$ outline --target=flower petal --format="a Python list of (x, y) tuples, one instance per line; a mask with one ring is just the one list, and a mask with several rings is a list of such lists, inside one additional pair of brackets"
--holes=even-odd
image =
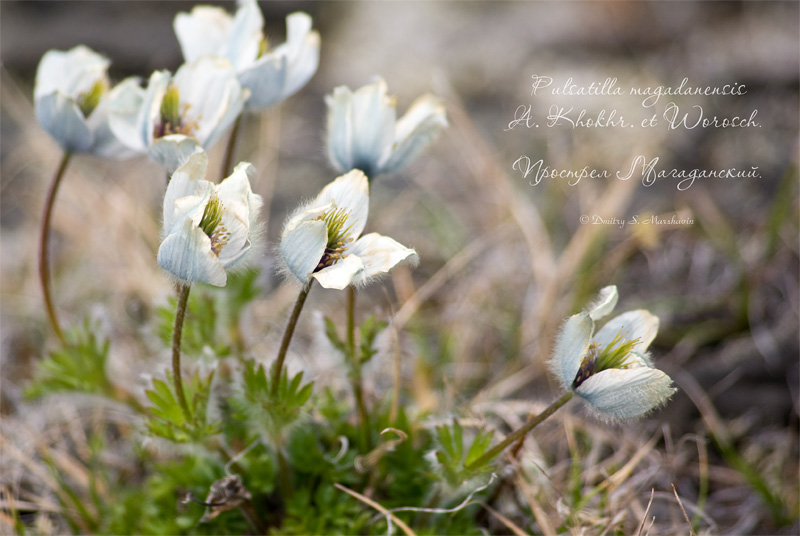
[(254, 224), (263, 202), (261, 196), (253, 193), (249, 181), (249, 174), (255, 173), (255, 169), (250, 163), (242, 162), (236, 166), (232, 175), (222, 181), (216, 188), (219, 200), (224, 208), (221, 223), (229, 234), (227, 244), (223, 246), (219, 254), (220, 260), (226, 268), (230, 268), (242, 261), (250, 249), (250, 240), (251, 228)]
[(375, 233), (370, 233), (359, 238), (346, 253), (360, 258), (363, 264), (363, 271), (356, 276), (353, 281), (355, 285), (363, 285), (368, 283), (370, 279), (388, 272), (395, 266), (402, 262), (409, 263), (418, 263), (417, 253), (412, 249), (406, 247), (391, 238)]
[(173, 25), (175, 33), (180, 45), (185, 62), (193, 61), (205, 55), (220, 55), (219, 51), (223, 49), (227, 37), (230, 33), (233, 25), (232, 17), (223, 8), (211, 6), (195, 6), (190, 13), (181, 12), (176, 15)]
[(595, 325), (588, 313), (583, 312), (572, 316), (567, 320), (559, 333), (549, 365), (550, 368), (565, 389), (570, 389), (590, 344), (591, 336)]
[(377, 175), (390, 155), (394, 141), (396, 113), (395, 105), (387, 95), (387, 88), (384, 80), (379, 77), (375, 83), (363, 87), (355, 92), (351, 111), (352, 145), (352, 167), (363, 171), (369, 176)]
[(177, 228), (164, 239), (159, 249), (157, 259), (159, 266), (186, 282), (203, 282), (217, 286), (225, 286), (227, 275), (222, 264), (212, 251), (210, 238), (190, 218), (186, 218)]
[(318, 32), (312, 30), (312, 19), (308, 14), (301, 12), (296, 12), (287, 16), (286, 20), (287, 30), (287, 39), (286, 43), (276, 48), (275, 53), (280, 55), (285, 53), (288, 59), (287, 76), (283, 90), (282, 99), (290, 96), (304, 86), (317, 70), (319, 63), (320, 37)]
[(576, 393), (583, 398), (596, 409), (612, 419), (625, 419), (639, 417), (665, 403), (675, 391), (669, 376), (657, 369), (640, 367), (629, 369), (607, 369), (591, 376), (577, 388)]
[(79, 45), (68, 51), (50, 50), (44, 54), (37, 68), (34, 91), (34, 100), (56, 92), (60, 92), (70, 99), (75, 100), (82, 94), (91, 90), (95, 83), (105, 77), (110, 61), (106, 58), (83, 45)]
[(342, 290), (351, 284), (356, 276), (363, 270), (363, 265), (361, 259), (354, 255), (348, 255), (334, 264), (319, 271), (312, 274), (322, 287), (332, 289)]
[(601, 289), (594, 301), (589, 305), (586, 311), (591, 317), (595, 321), (609, 314), (614, 308), (618, 300), (618, 294), (617, 287), (612, 285)]
[(639, 338), (640, 342), (632, 348), (633, 351), (640, 352), (645, 352), (657, 334), (659, 323), (658, 317), (645, 310), (636, 310), (626, 312), (617, 316), (606, 323), (595, 335), (594, 339), (601, 346), (606, 346), (616, 337), (618, 333), (622, 333), (625, 340), (629, 341)]
[(113, 102), (118, 108), (139, 109), (143, 92), (137, 80), (133, 78), (129, 78), (118, 84), (103, 97), (87, 121), (88, 126), (94, 133), (93, 145), (90, 149), (91, 153), (104, 158), (124, 159), (136, 156), (138, 152), (123, 144), (111, 130), (109, 122), (111, 108)]
[(250, 95), (245, 104), (246, 108), (250, 110), (263, 110), (281, 101), (284, 97), (284, 88), (287, 75), (287, 58), (283, 56), (268, 55), (260, 58), (251, 65), (237, 73), (241, 86), (249, 90)]
[(423, 95), (414, 102), (404, 116), (397, 122), (394, 147), (391, 156), (382, 169), (382, 173), (390, 173), (399, 169), (415, 158), (423, 149), (433, 141), (447, 124), (445, 108), (440, 98), (432, 95)]
[[(203, 149), (194, 138), (189, 137), (182, 135), (168, 135), (155, 140), (149, 148), (148, 153), (151, 158), (165, 168), (169, 175), (178, 169), (194, 155), (201, 153), (205, 155)], [(201, 178), (205, 176), (205, 168), (202, 174), (196, 176)]]
[(84, 152), (89, 150), (93, 141), (93, 135), (75, 101), (61, 92), (55, 92), (35, 99), (35, 113), (40, 124), (56, 141), (63, 150), (71, 152)]
[[(176, 210), (176, 204), (178, 200), (191, 196), (200, 196), (204, 207), (211, 193), (211, 183), (203, 179), (207, 170), (208, 162), (207, 154), (201, 151), (190, 156), (172, 175), (168, 184), (162, 207), (163, 213), (163, 229), (169, 233), (177, 220), (187, 217), (186, 211), (180, 212)], [(201, 191), (200, 188), (204, 182), (207, 186)]]
[(327, 144), (329, 161), (339, 172), (344, 172), (353, 168), (352, 147), (353, 141), (352, 136), (353, 128), (352, 117), (353, 95), (350, 89), (344, 86), (335, 87), (332, 94), (325, 97), (326, 104), (328, 109), (327, 120)]
[(327, 227), (324, 221), (318, 220), (303, 222), (285, 234), (280, 243), (280, 252), (290, 271), (303, 283), (307, 282), (310, 275), (319, 263), (325, 251), (327, 240)]
[(369, 198), (369, 183), (366, 175), (360, 169), (355, 169), (337, 178), (323, 188), (313, 203), (314, 206), (323, 206), (333, 201), (336, 209), (343, 209), (349, 213), (347, 220), (344, 227), (352, 226), (348, 234), (352, 237), (358, 237), (365, 227), (368, 216)]
[(244, 95), (231, 63), (225, 58), (205, 56), (193, 62), (185, 64), (178, 70), (173, 81), (179, 92), (181, 105), (186, 106), (184, 121), (197, 125), (193, 135), (204, 148), (209, 148), (233, 122), (243, 109)]

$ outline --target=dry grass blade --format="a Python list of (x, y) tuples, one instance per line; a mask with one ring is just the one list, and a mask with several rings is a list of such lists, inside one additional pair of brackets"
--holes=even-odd
[(653, 502), (654, 496), (654, 489), (651, 489), (651, 494), (646, 508), (642, 516), (641, 521), (634, 536), (641, 536), (647, 517), (649, 511)]
[(345, 492), (373, 508), (389, 518), (400, 527), (401, 530), (408, 536), (416, 536), (412, 529), (388, 510), (378, 503), (367, 497), (361, 494), (334, 482), (334, 486), (338, 489)]
[(681, 500), (674, 485), (675, 484), (671, 484), (672, 490), (680, 508), (686, 522), (689, 527), (690, 535), (694, 536), (695, 533), (692, 527), (692, 525)]
[(502, 523), (514, 534), (518, 536), (527, 536), (527, 533), (525, 532), (519, 527), (505, 516), (488, 505), (483, 503), (479, 503), (491, 514), (498, 520)]
[(518, 474), (517, 479), (517, 486), (524, 494), (536, 521), (541, 529), (542, 533), (546, 536), (555, 536), (557, 533), (548, 515), (536, 499), (529, 485), (523, 478), (521, 474)]

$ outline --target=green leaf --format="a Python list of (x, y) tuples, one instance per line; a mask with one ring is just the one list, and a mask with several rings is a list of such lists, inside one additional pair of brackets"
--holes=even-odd
[(330, 342), (336, 349), (345, 354), (347, 354), (347, 347), (346, 345), (339, 336), (335, 325), (329, 317), (324, 317), (325, 327), (325, 332), (326, 336)]

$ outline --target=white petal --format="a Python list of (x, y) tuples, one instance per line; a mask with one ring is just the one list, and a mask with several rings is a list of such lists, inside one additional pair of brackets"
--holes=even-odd
[(559, 333), (552, 356), (548, 364), (550, 368), (565, 389), (570, 389), (589, 346), (594, 325), (590, 316), (583, 312), (569, 317)]
[(361, 285), (368, 283), (371, 278), (387, 273), (395, 266), (401, 263), (418, 263), (418, 257), (415, 251), (402, 245), (391, 238), (375, 233), (371, 233), (361, 237), (348, 249), (347, 254), (359, 257), (363, 264), (364, 269), (354, 279), (354, 284)]
[(94, 86), (96, 82), (105, 78), (110, 61), (106, 58), (83, 45), (79, 45), (68, 51), (51, 50), (45, 53), (37, 68), (34, 91), (34, 100), (53, 93), (57, 91), (74, 100), (78, 98), (80, 94), (88, 92)]
[(352, 120), (352, 105), (353, 95), (349, 88), (341, 86), (334, 89), (332, 94), (325, 97), (326, 104), (328, 109), (327, 120), (327, 145), (329, 162), (340, 172), (348, 171), (353, 168), (352, 151), (352, 133), (353, 129)]
[(108, 106), (108, 120), (109, 128), (115, 137), (123, 144), (138, 153), (146, 153), (149, 146), (142, 133), (143, 128), (140, 123), (143, 119), (142, 112), (146, 95), (146, 91), (139, 85), (138, 79), (132, 77), (126, 79), (117, 86), (119, 90), (110, 94)]
[(307, 282), (310, 275), (319, 263), (325, 251), (327, 240), (327, 225), (322, 221), (316, 220), (302, 223), (292, 230), (285, 234), (280, 243), (280, 252), (290, 271), (303, 283)]
[(174, 30), (186, 62), (191, 62), (205, 55), (219, 55), (225, 44), (226, 38), (230, 34), (233, 21), (231, 16), (222, 8), (209, 6), (195, 6), (190, 13), (181, 12), (177, 14), (174, 20)]
[(63, 93), (57, 92), (35, 99), (35, 110), (38, 121), (42, 126), (57, 142), (65, 151), (74, 152), (84, 152), (89, 150), (93, 142), (93, 135), (76, 102)]
[(356, 276), (363, 270), (363, 265), (360, 258), (354, 255), (349, 255), (332, 265), (312, 274), (313, 277), (319, 282), (322, 287), (332, 289), (342, 290), (351, 284)]
[(263, 36), (262, 30), (264, 23), (263, 16), (256, 0), (240, 0), (233, 22), (233, 26), (228, 36), (220, 55), (229, 59), (237, 72), (251, 64), (258, 56)]
[(609, 314), (614, 308), (618, 300), (618, 294), (617, 287), (612, 285), (601, 289), (594, 301), (589, 305), (586, 311), (591, 317), (595, 321)]
[(125, 80), (110, 90), (108, 94), (103, 96), (95, 109), (87, 120), (87, 124), (94, 134), (93, 144), (89, 151), (93, 154), (105, 158), (124, 159), (136, 156), (138, 152), (125, 145), (115, 136), (110, 127), (109, 122), (110, 111), (113, 101), (119, 107), (132, 107), (137, 110), (141, 102), (142, 91), (137, 80), (131, 78)]
[(601, 346), (606, 346), (621, 332), (625, 341), (629, 341), (639, 338), (640, 342), (631, 349), (637, 352), (645, 352), (655, 337), (657, 333), (659, 325), (659, 319), (647, 310), (635, 310), (626, 312), (617, 316), (606, 323), (596, 334), (594, 339)]
[(232, 66), (228, 60), (223, 58), (205, 56), (193, 62), (185, 64), (178, 70), (173, 81), (179, 92), (181, 105), (187, 107), (184, 120), (196, 125), (196, 131), (192, 133), (204, 148), (209, 148), (233, 122), (243, 109), (244, 97), (242, 90)]
[[(149, 148), (148, 153), (151, 158), (165, 168), (169, 175), (179, 168), (185, 163), (194, 155), (201, 153), (205, 154), (202, 148), (194, 138), (189, 137), (182, 135), (168, 135), (155, 140)], [(205, 174), (205, 169), (200, 176), (202, 178)]]
[[(295, 12), (286, 17), (287, 33), (287, 42), (281, 47), (285, 47), (285, 54), (288, 58), (287, 75), (283, 91), (282, 98), (290, 96), (304, 86), (317, 70), (319, 62), (320, 36), (317, 32), (311, 31), (312, 23), (312, 18), (304, 12)], [(278, 54), (282, 54), (284, 50), (276, 51)]]
[(211, 184), (204, 180), (208, 164), (207, 155), (201, 151), (190, 156), (173, 174), (168, 184), (163, 203), (163, 227), (168, 233), (177, 219), (182, 219), (186, 217), (185, 212), (176, 212), (176, 204), (177, 200), (191, 196), (210, 197), (212, 189), (206, 186), (202, 192), (199, 188), (202, 183)]
[(377, 175), (390, 155), (394, 141), (396, 110), (393, 102), (387, 95), (386, 83), (379, 78), (375, 83), (361, 88), (353, 94), (352, 117), (352, 166), (363, 171), (369, 176)]
[(217, 257), (211, 250), (211, 242), (209, 238), (191, 219), (187, 218), (176, 230), (165, 238), (159, 249), (157, 258), (159, 266), (168, 271), (183, 281), (190, 282), (202, 282), (218, 286), (225, 286), (227, 276), (224, 268)]
[(262, 204), (262, 197), (253, 193), (250, 186), (248, 175), (255, 172), (255, 168), (251, 164), (243, 162), (237, 165), (232, 175), (221, 182), (216, 188), (219, 199), (224, 209), (221, 223), (226, 229), (229, 234), (228, 243), (222, 247), (219, 257), (226, 268), (232, 267), (241, 261), (250, 248), (250, 239), (251, 227), (255, 221)]
[(314, 206), (324, 206), (332, 201), (337, 209), (344, 209), (349, 215), (344, 227), (351, 226), (349, 236), (358, 237), (364, 229), (368, 217), (369, 197), (369, 184), (366, 175), (360, 170), (354, 169), (325, 186), (313, 203)]
[(404, 116), (397, 122), (394, 148), (391, 156), (383, 167), (382, 172), (388, 173), (398, 170), (416, 157), (447, 125), (446, 114), (444, 106), (440, 99), (432, 95), (424, 95), (415, 101)]
[(283, 56), (268, 55), (260, 58), (247, 68), (240, 71), (238, 75), (241, 85), (250, 91), (250, 96), (244, 105), (250, 110), (261, 110), (280, 102), (284, 97), (284, 89), (287, 73), (287, 58)]
[(666, 402), (675, 391), (669, 376), (657, 369), (640, 367), (631, 369), (611, 369), (600, 372), (591, 376), (577, 388), (576, 393), (585, 399), (597, 410), (614, 419), (625, 419), (638, 417), (643, 415)]

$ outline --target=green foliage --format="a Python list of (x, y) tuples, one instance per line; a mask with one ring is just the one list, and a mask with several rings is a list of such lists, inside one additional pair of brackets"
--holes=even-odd
[[(187, 356), (199, 356), (207, 347), (216, 357), (225, 357), (235, 352), (239, 353), (243, 345), (239, 328), (241, 318), (246, 306), (259, 295), (260, 289), (256, 283), (260, 272), (256, 270), (248, 270), (240, 273), (229, 274), (226, 286), (222, 288), (198, 284), (194, 285), (188, 301), (182, 336), (182, 351)], [(157, 329), (160, 338), (166, 347), (171, 347), (176, 313), (177, 298), (169, 297), (167, 306), (159, 307), (157, 312), (159, 321)]]
[(114, 388), (106, 374), (106, 367), (109, 351), (109, 341), (99, 340), (90, 324), (88, 320), (66, 334), (66, 343), (63, 347), (53, 351), (48, 357), (37, 363), (34, 379), (25, 391), (28, 397), (37, 397), (45, 394), (66, 391), (75, 391), (109, 396), (113, 396)]
[(484, 472), (488, 469), (488, 463), (474, 467), (470, 466), (478, 460), (491, 446), (493, 431), (484, 431), (480, 428), (465, 453), (463, 428), (457, 420), (453, 419), (452, 426), (442, 425), (437, 427), (437, 440), (442, 450), (437, 450), (435, 454), (440, 466), (441, 473), (446, 482), (452, 486), (459, 486), (467, 480)]
[(271, 385), (272, 374), (267, 375), (263, 365), (257, 364), (252, 359), (245, 363), (243, 374), (243, 395), (246, 403), (240, 403), (239, 407), (243, 410), (248, 419), (254, 420), (264, 427), (269, 435), (274, 438), (280, 437), (284, 429), (293, 423), (301, 416), (303, 408), (310, 398), (313, 391), (313, 382), (302, 384), (303, 372), (300, 372), (290, 379), (287, 370), (283, 368), (277, 391), (273, 393)]
[(375, 339), (389, 324), (384, 321), (379, 321), (375, 315), (371, 315), (360, 325), (360, 364), (364, 364), (372, 358), (377, 351), (373, 347)]
[(147, 423), (148, 430), (154, 435), (162, 437), (178, 443), (197, 441), (216, 434), (220, 432), (220, 423), (207, 423), (207, 409), (210, 392), (210, 388), (214, 373), (213, 372), (203, 380), (196, 372), (190, 382), (184, 382), (184, 389), (190, 413), (190, 419), (186, 418), (174, 393), (174, 388), (170, 377), (170, 383), (157, 379), (153, 380), (153, 390), (146, 391), (147, 398), (155, 405), (150, 409), (152, 416)]

